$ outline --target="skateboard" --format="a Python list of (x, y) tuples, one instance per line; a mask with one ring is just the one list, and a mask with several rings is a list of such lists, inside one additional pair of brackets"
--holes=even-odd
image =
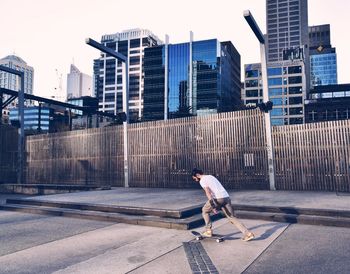
[(216, 234), (213, 234), (212, 237), (205, 236), (200, 233), (196, 231), (191, 231), (191, 233), (195, 236), (197, 241), (199, 241), (205, 239), (210, 239), (214, 240), (219, 243), (224, 241), (224, 236)]

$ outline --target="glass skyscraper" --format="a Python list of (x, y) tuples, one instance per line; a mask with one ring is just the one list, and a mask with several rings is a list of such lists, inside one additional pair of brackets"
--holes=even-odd
[(240, 55), (230, 41), (221, 43), (216, 39), (166, 45), (145, 49), (144, 66), (145, 76), (144, 85), (144, 120), (159, 120), (167, 118), (173, 118), (184, 117), (194, 115), (201, 115), (227, 111), (231, 111), (238, 108), (240, 104)]
[(310, 74), (311, 86), (328, 85), (332, 85), (337, 84), (337, 64), (336, 49), (331, 47), (330, 34), (330, 24), (321, 25), (309, 27), (310, 51)]

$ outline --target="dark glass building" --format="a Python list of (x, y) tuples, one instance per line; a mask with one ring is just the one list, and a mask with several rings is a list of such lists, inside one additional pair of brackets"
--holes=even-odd
[(336, 85), (331, 85), (317, 86), (310, 90), (310, 94), (308, 100), (305, 100), (305, 120), (307, 123), (324, 121), (341, 120), (346, 119), (350, 119), (350, 84), (340, 84)]
[(144, 82), (144, 121), (157, 120), (207, 114), (234, 110), (240, 108), (240, 55), (231, 42), (224, 42), (220, 43), (217, 39), (208, 40), (170, 45), (164, 45), (145, 49), (144, 64), (145, 77)]

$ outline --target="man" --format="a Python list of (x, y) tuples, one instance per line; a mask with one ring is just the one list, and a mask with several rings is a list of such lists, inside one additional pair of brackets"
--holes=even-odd
[(208, 199), (208, 200), (202, 209), (202, 213), (206, 226), (206, 230), (203, 234), (203, 236), (212, 237), (212, 224), (209, 213), (212, 212), (216, 214), (218, 209), (222, 209), (229, 221), (234, 225), (241, 231), (243, 235), (242, 240), (247, 241), (254, 239), (254, 234), (247, 229), (238, 219), (234, 217), (231, 201), (229, 195), (225, 189), (221, 184), (214, 176), (210, 175), (205, 175), (202, 170), (195, 168), (192, 172), (192, 179), (197, 182), (199, 182), (201, 186), (204, 190)]

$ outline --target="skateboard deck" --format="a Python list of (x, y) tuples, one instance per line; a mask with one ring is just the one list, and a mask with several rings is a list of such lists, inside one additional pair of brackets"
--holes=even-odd
[(191, 233), (195, 236), (197, 241), (199, 241), (205, 239), (209, 239), (214, 240), (219, 243), (224, 241), (224, 236), (216, 234), (213, 234), (212, 237), (205, 236), (200, 233), (196, 231), (191, 231)]

